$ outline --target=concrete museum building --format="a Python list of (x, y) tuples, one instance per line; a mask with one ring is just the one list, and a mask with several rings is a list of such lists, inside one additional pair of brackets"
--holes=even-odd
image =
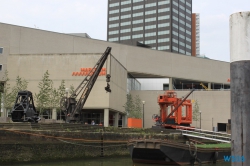
[[(28, 90), (34, 94), (39, 92), (38, 84), (41, 80), (44, 73), (48, 70), (55, 87), (59, 86), (62, 80), (65, 80), (66, 87), (72, 86), (77, 87), (85, 77), (81, 72), (84, 69), (93, 67), (99, 59), (107, 47), (112, 47), (111, 56), (103, 67), (106, 72), (111, 74), (110, 85), (112, 92), (107, 94), (104, 88), (107, 84), (105, 75), (100, 75), (97, 80), (83, 109), (84, 121), (90, 122), (93, 119), (98, 123), (104, 122), (104, 126), (122, 126), (126, 127), (126, 114), (124, 106), (126, 102), (126, 95), (129, 91), (133, 96), (139, 95), (140, 99), (145, 101), (144, 108), (144, 117), (145, 127), (150, 128), (154, 123), (151, 115), (159, 113), (159, 107), (157, 101), (158, 95), (163, 94), (164, 90), (140, 90), (140, 84), (136, 78), (169, 78), (169, 82), (168, 89), (175, 89), (179, 98), (185, 96), (190, 90), (190, 85), (198, 90), (188, 97), (199, 102), (201, 121), (192, 122), (194, 127), (201, 122), (202, 128), (211, 130), (213, 126), (220, 124), (226, 124), (230, 116), (230, 86), (228, 80), (230, 77), (229, 63), (213, 60), (200, 58), (174, 53), (116, 43), (109, 42), (73, 35), (75, 34), (64, 34), (0, 23), (0, 81), (3, 81), (3, 77), (6, 70), (8, 71), (11, 85), (14, 85), (16, 77), (20, 76), (28, 81)], [(207, 91), (201, 88), (200, 83), (204, 84), (212, 90)]]

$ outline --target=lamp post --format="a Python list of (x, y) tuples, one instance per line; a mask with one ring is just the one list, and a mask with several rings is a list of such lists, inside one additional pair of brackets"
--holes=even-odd
[[(68, 93), (69, 95), (70, 89), (69, 88), (65, 88), (65, 93), (67, 99), (68, 97)], [(60, 112), (60, 121), (61, 119), (61, 110)], [(65, 123), (66, 121), (66, 115), (65, 117)]]
[(199, 111), (200, 115), (200, 130), (201, 128), (201, 111)]
[(142, 126), (144, 129), (144, 107), (145, 101), (142, 101), (143, 105), (143, 126)]

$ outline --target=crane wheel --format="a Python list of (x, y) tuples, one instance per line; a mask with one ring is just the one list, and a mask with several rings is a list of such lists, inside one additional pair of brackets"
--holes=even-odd
[(69, 108), (69, 99), (66, 97), (62, 97), (60, 101), (60, 106), (61, 110), (65, 111), (66, 110)]

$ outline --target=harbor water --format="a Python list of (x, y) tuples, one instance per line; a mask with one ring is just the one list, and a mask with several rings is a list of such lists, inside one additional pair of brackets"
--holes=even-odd
[[(149, 164), (133, 163), (130, 157), (128, 156), (126, 157), (113, 157), (111, 158), (107, 157), (101, 158), (103, 157), (98, 157), (90, 159), (83, 159), (73, 160), (61, 161), (47, 162), (47, 161), (35, 163), (33, 162), (34, 163), (16, 164), (10, 164), (13, 166), (152, 166), (155, 164)], [(228, 163), (219, 163), (215, 164), (202, 164), (202, 166), (229, 166), (232, 164)], [(6, 166), (8, 166), (7, 164)]]

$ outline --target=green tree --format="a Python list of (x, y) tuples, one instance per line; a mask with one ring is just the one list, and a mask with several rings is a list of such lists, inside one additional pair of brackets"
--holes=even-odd
[(134, 112), (136, 117), (138, 118), (142, 118), (142, 102), (139, 96), (137, 95), (136, 94), (134, 101), (135, 105), (135, 109)]
[(51, 100), (50, 102), (51, 98), (50, 95), (51, 95), (53, 88), (53, 83), (51, 79), (49, 78), (49, 74), (48, 69), (44, 74), (41, 81), (40, 81), (38, 86), (39, 90), (39, 93), (37, 94), (35, 94), (36, 104), (37, 102), (37, 107), (39, 108), (40, 112), (41, 115), (42, 113), (45, 109), (46, 108), (51, 105)]
[(142, 106), (141, 108), (142, 103), (141, 100), (138, 95), (137, 95), (134, 100), (131, 94), (127, 94), (127, 101), (123, 107), (124, 107), (128, 117), (131, 118), (142, 118)]
[[(66, 81), (62, 80), (60, 85), (57, 91), (58, 93), (59, 101), (60, 103), (61, 98), (65, 96), (65, 92), (66, 88), (65, 86), (65, 82)], [(59, 106), (59, 103), (58, 104)]]
[(2, 79), (3, 80), (3, 84), (0, 84), (0, 91), (3, 92), (1, 98), (2, 99), (3, 97), (3, 102), (2, 100), (3, 106), (4, 111), (7, 108), (11, 108), (11, 103), (9, 99), (10, 99), (10, 91), (11, 93), (10, 88), (11, 88), (9, 82), (8, 72), (6, 69), (4, 75)]
[(17, 75), (16, 82), (16, 83), (14, 87), (13, 87), (11, 92), (10, 95), (9, 99), (12, 104), (11, 108), (15, 102), (18, 92), (21, 91), (27, 90), (28, 82), (29, 81), (25, 81), (27, 80), (21, 78), (18, 76)]
[(74, 93), (75, 89), (73, 85), (70, 85), (69, 91), (69, 95), (72, 95)]
[(9, 83), (8, 72), (6, 69), (3, 79), (2, 79), (4, 82), (4, 84), (0, 84), (0, 91), (2, 92), (3, 98), (4, 99), (3, 102), (4, 109), (11, 109), (13, 106), (15, 102), (17, 95), (19, 91), (22, 91), (27, 89), (28, 83), (25, 79), (23, 79), (18, 76), (17, 76), (16, 80), (16, 84), (11, 88)]
[(195, 100), (193, 108), (192, 117), (193, 121), (196, 121), (196, 128), (197, 126), (197, 121), (201, 120), (200, 119), (199, 112), (199, 105), (198, 100)]
[[(65, 82), (66, 81), (62, 80), (60, 85), (57, 91), (58, 96), (57, 99), (57, 105), (58, 103), (57, 107), (60, 107), (60, 102), (63, 96), (64, 98), (66, 90), (65, 83)], [(61, 118), (61, 109), (59, 109), (60, 111), (60, 120)]]

